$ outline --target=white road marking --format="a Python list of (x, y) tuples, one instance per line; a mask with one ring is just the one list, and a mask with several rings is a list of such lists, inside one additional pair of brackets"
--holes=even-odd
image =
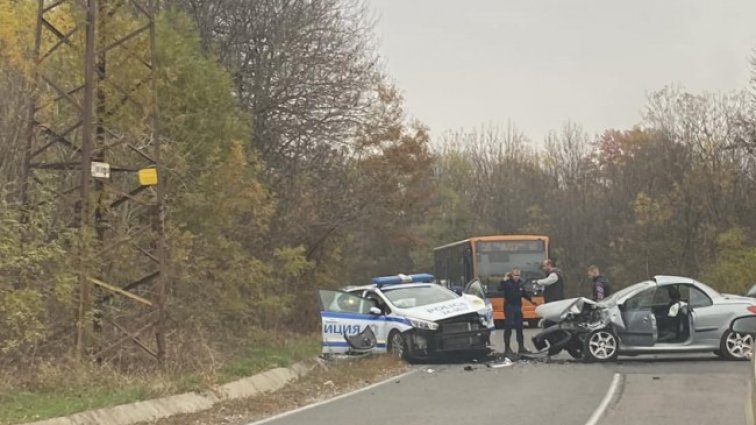
[(247, 425), (259, 425), (267, 423), (304, 411), (317, 407), (345, 398), (352, 396), (357, 394), (405, 377), (419, 371), (421, 369), (414, 369), (399, 375), (384, 380), (356, 390), (325, 400), (311, 404), (289, 411), (264, 419), (246, 424)]
[(622, 376), (620, 373), (614, 373), (613, 379), (607, 392), (600, 404), (586, 423), (586, 425), (597, 425), (600, 419), (603, 415), (611, 402), (615, 396), (617, 391), (620, 387)]

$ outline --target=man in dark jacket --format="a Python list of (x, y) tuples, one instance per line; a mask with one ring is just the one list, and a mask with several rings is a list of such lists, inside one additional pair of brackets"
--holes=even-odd
[(610, 292), (609, 282), (607, 278), (600, 274), (599, 268), (595, 265), (591, 265), (588, 269), (588, 275), (592, 280), (592, 299), (595, 301), (599, 301), (609, 296)]
[(510, 341), (513, 328), (516, 332), (516, 337), (518, 345), (518, 353), (523, 354), (528, 354), (529, 352), (524, 345), (522, 306), (522, 297), (532, 302), (530, 295), (524, 290), (520, 270), (515, 268), (510, 272), (506, 274), (505, 278), (500, 284), (500, 290), (504, 292), (505, 304), (504, 308), (505, 312), (505, 331), (504, 336), (505, 350), (505, 354), (510, 355), (514, 354), (511, 348)]
[(548, 259), (543, 261), (542, 268), (546, 274), (546, 278), (537, 280), (536, 279), (533, 283), (543, 288), (544, 302), (547, 303), (554, 301), (562, 300), (564, 297), (564, 279), (562, 273), (558, 268), (554, 267), (552, 260)]

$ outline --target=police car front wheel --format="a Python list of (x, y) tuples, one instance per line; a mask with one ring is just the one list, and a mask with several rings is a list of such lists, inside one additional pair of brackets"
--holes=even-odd
[(392, 330), (389, 336), (388, 340), (388, 344), (387, 351), (401, 359), (405, 359), (407, 356), (406, 351), (406, 347), (405, 343), (404, 338), (400, 332), (396, 330)]

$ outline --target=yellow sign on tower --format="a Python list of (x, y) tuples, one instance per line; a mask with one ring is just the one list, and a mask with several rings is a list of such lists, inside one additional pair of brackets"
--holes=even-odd
[(144, 169), (140, 169), (138, 172), (138, 177), (140, 185), (145, 186), (152, 186), (158, 184), (158, 177), (156, 168), (148, 168)]

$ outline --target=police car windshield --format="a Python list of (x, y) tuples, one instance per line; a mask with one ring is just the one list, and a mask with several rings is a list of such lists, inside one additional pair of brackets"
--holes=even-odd
[(458, 298), (456, 294), (448, 290), (436, 285), (396, 288), (393, 289), (389, 288), (382, 289), (385, 295), (393, 305), (399, 308), (411, 308), (433, 304), (451, 300)]

